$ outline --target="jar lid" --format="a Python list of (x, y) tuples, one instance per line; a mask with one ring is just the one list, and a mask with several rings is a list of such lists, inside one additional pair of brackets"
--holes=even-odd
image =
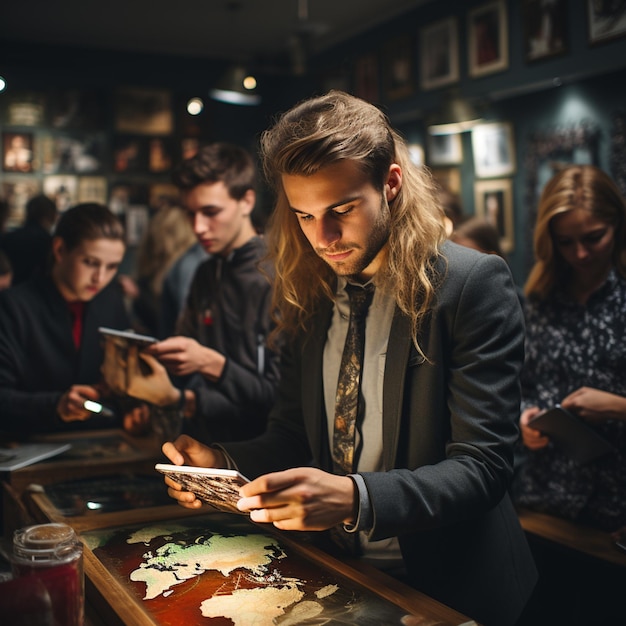
[(13, 541), (14, 553), (22, 557), (35, 559), (51, 557), (55, 555), (59, 556), (68, 548), (70, 548), (77, 543), (77, 537), (73, 529), (69, 525), (58, 523), (45, 524), (32, 526), (21, 529), (15, 531)]

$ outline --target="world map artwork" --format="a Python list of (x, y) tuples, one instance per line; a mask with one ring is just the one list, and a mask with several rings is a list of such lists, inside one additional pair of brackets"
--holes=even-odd
[(169, 626), (220, 625), (249, 626), (348, 624), (361, 624), (371, 626), (433, 623), (414, 615), (408, 616), (405, 610), (335, 572), (326, 569), (293, 550), (283, 546), (279, 539), (246, 519), (227, 513), (85, 532), (81, 537), (94, 554), (137, 600), (156, 623)]

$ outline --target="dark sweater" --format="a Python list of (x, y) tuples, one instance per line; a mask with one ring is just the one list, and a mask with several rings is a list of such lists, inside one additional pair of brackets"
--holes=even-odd
[(56, 407), (62, 394), (75, 384), (95, 384), (101, 380), (100, 368), (103, 360), (103, 350), (97, 329), (100, 325), (124, 330), (129, 324), (121, 292), (116, 282), (109, 285), (85, 306), (81, 347), (77, 350), (73, 342), (70, 309), (49, 276), (38, 276), (25, 283), (0, 293), (0, 431), (25, 435), (62, 430), (111, 427), (111, 421), (106, 422), (101, 418), (93, 418), (84, 422), (64, 423), (57, 414)]
[(211, 257), (200, 265), (193, 279), (187, 303), (178, 326), (178, 334), (193, 337), (203, 345), (215, 349), (227, 358), (221, 379), (214, 383), (197, 374), (191, 377), (186, 386), (195, 392), (197, 403), (196, 416), (186, 423), (186, 431), (201, 440), (238, 440), (259, 434), (265, 429), (267, 416), (274, 402), (278, 378), (278, 354), (266, 348), (266, 340), (271, 328), (270, 310), (271, 302), (271, 285), (268, 278), (258, 267), (266, 252), (264, 239), (255, 237), (243, 246), (235, 250), (227, 259), (217, 256)]

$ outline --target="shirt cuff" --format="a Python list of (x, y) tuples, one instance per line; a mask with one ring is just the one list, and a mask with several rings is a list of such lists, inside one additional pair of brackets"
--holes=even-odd
[(351, 478), (356, 485), (359, 497), (359, 503), (356, 520), (354, 524), (344, 524), (343, 527), (346, 532), (352, 533), (371, 530), (373, 523), (373, 513), (371, 503), (365, 482), (362, 476), (358, 474), (348, 474), (349, 478)]

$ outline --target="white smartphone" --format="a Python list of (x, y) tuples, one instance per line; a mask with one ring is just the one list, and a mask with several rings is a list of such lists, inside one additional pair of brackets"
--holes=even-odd
[(130, 331), (124, 331), (103, 327), (99, 327), (98, 330), (102, 335), (126, 339), (137, 343), (143, 346), (150, 345), (159, 341), (156, 337), (141, 334)]
[(192, 492), (200, 499), (221, 511), (242, 514), (248, 514), (239, 510), (236, 505), (240, 497), (238, 489), (250, 480), (235, 470), (208, 468), (201, 468), (181, 465), (181, 466), (159, 463), (155, 465), (155, 469), (181, 485), (183, 490)]

